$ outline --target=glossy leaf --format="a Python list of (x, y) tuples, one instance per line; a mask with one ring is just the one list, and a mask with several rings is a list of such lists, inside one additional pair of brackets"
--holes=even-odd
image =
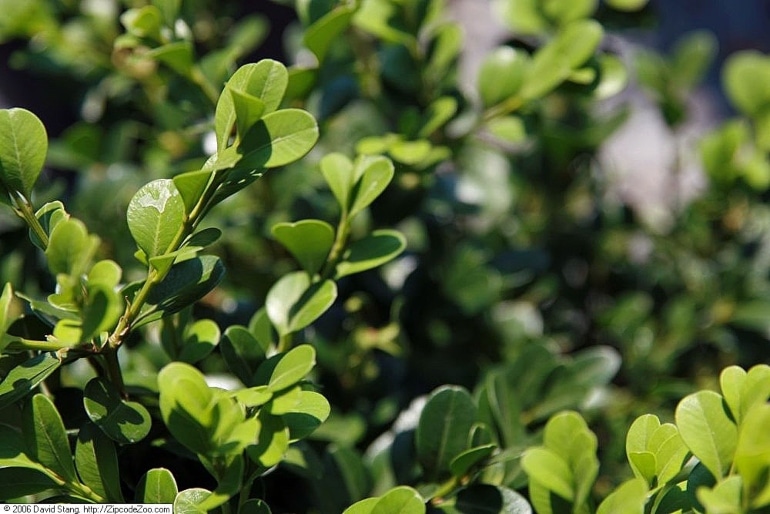
[(252, 379), (259, 365), (265, 360), (266, 356), (265, 352), (257, 340), (245, 327), (235, 325), (227, 328), (220, 343), (220, 350), (225, 361), (232, 373), (240, 379), (244, 384), (248, 386), (252, 385)]
[(736, 426), (726, 413), (722, 396), (712, 391), (700, 391), (684, 398), (678, 405), (675, 413), (677, 426), (683, 440), (690, 450), (717, 479), (724, 477), (732, 463), (738, 435)]
[(109, 437), (120, 444), (129, 444), (139, 441), (148, 435), (152, 424), (149, 412), (144, 406), (136, 402), (123, 400), (113, 384), (101, 378), (94, 378), (88, 382), (84, 390), (84, 397), (83, 404), (90, 419), (95, 424)]
[(329, 279), (319, 283), (311, 283), (310, 279), (305, 272), (295, 272), (285, 275), (268, 292), (265, 305), (267, 314), (280, 335), (288, 334), (305, 328), (323, 314), (333, 303), (337, 295), (336, 284)]
[(89, 286), (96, 284), (114, 289), (119, 285), (122, 274), (122, 270), (118, 264), (111, 260), (101, 260), (94, 264), (88, 272), (87, 281)]
[(187, 214), (191, 213), (202, 197), (213, 175), (213, 171), (207, 170), (198, 170), (177, 175), (173, 178), (173, 182), (182, 199)]
[(417, 453), (417, 458), (430, 480), (437, 480), (449, 473), (449, 467), (452, 460), (469, 448), (467, 439), (470, 429), (477, 420), (477, 411), (475, 403), (469, 393), (463, 388), (448, 386), (439, 389), (432, 393), (421, 413), (418, 424), (415, 437)]
[(296, 347), (281, 356), (271, 374), (268, 385), (272, 391), (280, 391), (296, 384), (303, 379), (312, 369), (315, 364), (315, 349), (310, 345), (304, 344)]
[(139, 248), (150, 258), (158, 256), (174, 250), (171, 246), (181, 227), (186, 215), (185, 204), (179, 192), (171, 179), (160, 179), (151, 182), (140, 188), (130, 201), (127, 212), (127, 220), (130, 231)]
[(107, 501), (114, 502), (123, 502), (122, 492), (121, 492), (117, 454), (114, 444), (101, 430), (91, 423), (87, 423), (80, 428), (75, 451), (75, 464), (80, 480), (92, 490), (101, 496)]
[(506, 46), (497, 48), (486, 56), (480, 68), (478, 79), (478, 89), (484, 107), (491, 107), (517, 94), (523, 84), (530, 62), (529, 56), (524, 51)]
[(39, 118), (29, 111), (20, 108), (0, 109), (0, 194), (0, 202), (10, 204), (9, 194), (16, 192), (20, 193), (29, 198), (44, 164), (47, 152), (48, 144), (46, 130)]
[(206, 255), (186, 260), (173, 265), (165, 277), (151, 292), (147, 299), (149, 306), (135, 322), (134, 328), (179, 311), (191, 305), (211, 291), (221, 280), (224, 275), (224, 267), (219, 259), (214, 256)]
[(292, 412), (289, 412), (282, 417), (290, 431), (291, 440), (297, 440), (302, 439), (308, 436), (320, 426), (328, 417), (331, 411), (330, 405), (327, 399), (322, 395), (313, 391), (301, 391), (299, 394), (299, 399)]
[(764, 365), (753, 366), (748, 372), (737, 366), (731, 366), (724, 369), (720, 375), (720, 384), (723, 396), (735, 421), (739, 424), (749, 411), (756, 405), (766, 402), (770, 396), (770, 366)]
[(272, 231), (273, 236), (285, 247), (286, 247), (297, 260), (305, 271), (312, 275), (318, 272), (324, 264), (334, 241), (334, 229), (326, 222), (318, 220), (304, 220), (293, 223), (279, 223), (273, 226)]
[(423, 514), (426, 512), (425, 501), (417, 491), (407, 486), (400, 486), (392, 489), (380, 497), (371, 510), (371, 514)]
[(705, 512), (719, 514), (738, 513), (745, 512), (742, 507), (742, 499), (743, 481), (741, 476), (734, 475), (726, 478), (718, 483), (711, 489), (705, 487), (699, 488), (696, 492), (698, 499), (707, 510)]
[(61, 366), (62, 362), (55, 352), (46, 352), (38, 355), (13, 368), (0, 382), (0, 409), (8, 406), (23, 398), (56, 370)]
[(25, 406), (23, 421), (23, 433), (30, 457), (54, 472), (69, 483), (76, 482), (77, 477), (73, 463), (73, 458), (62, 419), (52, 401), (43, 394), (35, 394)]
[(173, 503), (173, 512), (176, 514), (207, 514), (208, 511), (199, 507), (211, 494), (211, 491), (201, 488), (190, 488), (179, 492), (176, 497)]
[(403, 235), (395, 230), (382, 229), (374, 231), (365, 237), (350, 244), (342, 259), (338, 264), (336, 270), (336, 278), (342, 277), (375, 268), (397, 257), (406, 248), (406, 241)]
[(149, 470), (142, 476), (137, 484), (135, 500), (140, 503), (174, 503), (178, 491), (175, 478), (169, 470), (164, 468), (154, 468)]
[(314, 118), (308, 112), (298, 109), (283, 109), (266, 115), (251, 127), (243, 137), (238, 150), (243, 156), (239, 166), (246, 168), (273, 168), (283, 166), (299, 159), (308, 153), (314, 146), (318, 138), (318, 127)]

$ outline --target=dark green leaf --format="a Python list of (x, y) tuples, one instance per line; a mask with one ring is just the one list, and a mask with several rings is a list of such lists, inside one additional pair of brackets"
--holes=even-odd
[(314, 146), (318, 138), (318, 127), (312, 115), (300, 109), (283, 109), (266, 115), (251, 127), (248, 132), (244, 135), (238, 148), (238, 153), (243, 155), (240, 167), (251, 169), (280, 167), (295, 161), (307, 154)]
[(103, 497), (106, 501), (123, 503), (123, 499), (121, 490), (117, 454), (114, 444), (97, 426), (89, 422), (83, 425), (79, 431), (75, 453), (75, 465), (81, 481), (97, 494)]
[(291, 439), (296, 440), (302, 439), (308, 436), (328, 418), (331, 410), (329, 403), (323, 395), (312, 391), (300, 391), (298, 402), (294, 407), (292, 412), (285, 414), (283, 418), (289, 428)]
[(471, 448), (457, 455), (450, 463), (449, 468), (452, 474), (457, 477), (463, 477), (469, 473), (472, 469), (486, 461), (494, 452), (497, 447), (493, 442), (485, 445)]
[(220, 350), (225, 361), (233, 374), (241, 380), (245, 385), (249, 386), (253, 385), (252, 378), (258, 367), (266, 358), (265, 352), (257, 340), (245, 327), (235, 325), (227, 328), (220, 343)]
[(206, 383), (202, 374), (190, 365), (176, 362), (163, 367), (158, 376), (159, 401), (161, 413), (165, 424), (177, 440), (192, 451), (201, 454), (207, 454), (211, 446), (209, 427), (213, 425), (212, 411), (213, 393)]
[(200, 200), (208, 185), (214, 172), (210, 170), (200, 170), (185, 173), (178, 175), (173, 178), (173, 182), (182, 199), (187, 214), (191, 213)]
[(475, 484), (462, 490), (458, 493), (455, 508), (457, 513), (470, 514), (532, 514), (532, 508), (523, 496), (507, 487), (484, 484)]
[(220, 338), (220, 331), (218, 325), (212, 320), (205, 319), (197, 320), (186, 328), (181, 348), (177, 357), (177, 360), (191, 364), (200, 361), (211, 353), (218, 343)]
[(120, 444), (134, 443), (146, 437), (151, 427), (151, 418), (146, 408), (137, 402), (123, 400), (113, 384), (101, 378), (97, 377), (89, 381), (84, 390), (83, 404), (90, 419), (109, 437)]
[(52, 401), (42, 394), (35, 394), (25, 406), (24, 413), (23, 434), (25, 438), (29, 456), (49, 469), (69, 483), (77, 482), (77, 477), (73, 463), (73, 458), (62, 419)]
[(343, 257), (342, 261), (338, 263), (336, 271), (336, 279), (377, 267), (393, 259), (401, 253), (406, 247), (406, 241), (403, 235), (395, 230), (381, 229), (373, 232), (361, 239), (351, 244)]
[(7, 374), (0, 384), (0, 409), (8, 406), (23, 398), (56, 370), (60, 367), (62, 362), (55, 352), (46, 352), (38, 355), (15, 367)]
[(51, 476), (39, 470), (29, 468), (25, 468), (5, 467), (7, 468), (0, 468), (0, 501), (22, 498), (26, 495), (37, 494), (54, 489), (62, 491), (61, 484)]
[(432, 393), (421, 413), (416, 432), (416, 438), (417, 458), (424, 469), (429, 480), (438, 480), (449, 473), (449, 466), (452, 460), (468, 449), (468, 434), (471, 428), (477, 420), (477, 408), (471, 396), (464, 388), (447, 386), (439, 389)]

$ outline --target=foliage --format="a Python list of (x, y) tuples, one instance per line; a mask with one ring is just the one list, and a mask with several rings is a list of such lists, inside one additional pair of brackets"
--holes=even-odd
[(722, 70), (723, 89), (738, 113), (674, 159), (674, 176), (693, 159), (701, 163), (710, 184), (701, 194), (680, 194), (666, 224), (655, 224), (634, 206), (614, 199), (600, 152), (632, 112), (619, 94), (634, 77), (673, 139), (681, 136), (689, 115), (688, 99), (713, 63), (717, 42), (705, 32), (688, 35), (667, 56), (641, 49), (630, 58), (615, 51), (606, 33), (637, 25), (655, 10), (639, 0), (490, 1), (512, 39), (486, 54), (470, 87), (458, 78), (464, 32), (441, 0), (292, 1), (298, 28), (287, 40), (287, 61), (249, 58), (267, 34), (265, 19), (202, 0), (103, 3), (0, 0), (0, 41), (31, 41), (12, 56), (12, 64), (72, 83), (78, 120), (48, 138), (55, 116), (18, 107), (0, 110), (0, 235), (4, 254), (0, 266), (0, 498), (4, 501), (173, 503), (177, 512), (462, 513), (760, 513), (770, 508), (769, 369), (764, 363), (769, 338), (768, 211), (762, 200), (770, 183), (767, 57), (751, 50), (730, 56)]

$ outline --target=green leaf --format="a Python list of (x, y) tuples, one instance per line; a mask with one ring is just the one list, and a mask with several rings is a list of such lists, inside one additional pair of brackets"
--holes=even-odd
[(238, 69), (229, 80), (216, 106), (215, 119), (215, 130), (217, 137), (217, 145), (220, 152), (226, 148), (230, 137), (232, 128), (236, 120), (236, 109), (229, 90), (237, 90), (260, 99), (264, 106), (264, 114), (271, 113), (278, 108), (285, 92), (288, 81), (288, 73), (284, 65), (277, 61), (266, 59), (256, 63), (246, 64)]
[(305, 272), (295, 272), (286, 275), (273, 285), (267, 295), (265, 306), (268, 316), (280, 335), (296, 332), (309, 325), (330, 308), (337, 296), (336, 284), (329, 279), (319, 283), (311, 283), (310, 279)]
[(544, 14), (561, 25), (577, 20), (591, 16), (597, 7), (598, 0), (550, 0), (543, 3), (542, 9)]
[(276, 240), (286, 247), (297, 260), (305, 271), (312, 275), (318, 272), (325, 263), (334, 241), (334, 228), (324, 221), (316, 220), (303, 220), (293, 223), (279, 223), (273, 226), (272, 233)]
[(306, 47), (315, 54), (319, 62), (323, 62), (330, 46), (338, 37), (343, 32), (349, 27), (356, 9), (356, 7), (341, 5), (326, 14), (310, 26), (305, 30), (303, 40)]
[(246, 92), (229, 87), (227, 89), (231, 95), (236, 116), (236, 127), (238, 134), (243, 135), (261, 118), (265, 110), (265, 104), (261, 99)]
[(700, 391), (684, 398), (678, 405), (675, 413), (676, 423), (682, 438), (690, 450), (717, 479), (724, 477), (732, 463), (738, 436), (737, 427), (727, 414), (722, 396), (712, 391)]
[(73, 463), (73, 458), (62, 419), (52, 401), (43, 394), (35, 394), (25, 406), (23, 421), (23, 434), (25, 438), (29, 456), (49, 469), (69, 483), (77, 483), (77, 477)]
[(45, 161), (48, 145), (46, 130), (41, 121), (32, 112), (19, 108), (0, 109), (0, 194), (0, 202), (10, 204), (9, 194), (16, 192), (23, 194), (26, 198), (30, 198), (32, 190), (37, 180)]
[(0, 383), (0, 409), (8, 406), (23, 398), (56, 370), (61, 366), (62, 362), (55, 352), (46, 352), (38, 355), (13, 368)]
[(267, 468), (274, 466), (279, 463), (282, 459), (289, 446), (289, 431), (280, 417), (270, 415), (265, 410), (261, 410), (258, 418), (261, 424), (258, 437), (257, 444), (248, 447), (246, 451), (251, 459), (255, 462)]
[(228, 463), (224, 471), (219, 471), (218, 482), (217, 488), (208, 496), (198, 504), (198, 507), (209, 513), (226, 502), (239, 491), (242, 485), (244, 470), (244, 460), (242, 455), (238, 454)]
[(237, 151), (243, 155), (240, 167), (251, 169), (280, 167), (295, 161), (307, 154), (314, 146), (318, 138), (318, 127), (314, 118), (308, 112), (298, 109), (283, 109), (266, 115), (251, 127), (243, 137)]
[(457, 496), (455, 507), (457, 513), (467, 513), (514, 514), (532, 514), (532, 509), (526, 499), (518, 493), (506, 487), (475, 483), (460, 491)]
[(14, 296), (13, 289), (11, 283), (6, 283), (0, 296), (0, 353), (10, 341), (6, 336), (7, 331), (15, 319), (11, 312), (11, 307)]
[(163, 420), (171, 433), (178, 441), (195, 453), (207, 454), (210, 448), (209, 428), (212, 424), (212, 403), (214, 399), (212, 391), (207, 385), (203, 376), (200, 372), (188, 364), (174, 362), (162, 368), (158, 375), (159, 405)]
[(192, 44), (188, 41), (175, 41), (152, 49), (148, 52), (148, 56), (168, 66), (175, 72), (185, 77), (190, 77), (194, 63), (194, 53)]
[(368, 498), (359, 501), (355, 503), (346, 509), (342, 514), (371, 514), (372, 510), (379, 500), (379, 497), (372, 498)]
[(245, 385), (249, 386), (253, 385), (252, 380), (254, 374), (259, 366), (266, 358), (265, 350), (260, 345), (258, 341), (245, 327), (234, 325), (227, 328), (221, 341), (219, 347), (225, 361), (232, 373), (242, 381)]
[(648, 490), (648, 486), (644, 479), (638, 478), (626, 481), (620, 485), (602, 501), (597, 510), (597, 514), (613, 514), (621, 512), (625, 514), (644, 514)]
[(424, 469), (429, 480), (438, 480), (449, 473), (449, 466), (453, 459), (468, 449), (468, 434), (471, 428), (477, 420), (477, 411), (475, 403), (470, 395), (464, 388), (448, 386), (437, 389), (431, 394), (420, 416), (416, 431), (415, 440), (418, 460)]
[(741, 425), (735, 455), (735, 467), (743, 479), (747, 491), (752, 491), (750, 502), (753, 508), (759, 508), (770, 504), (770, 483), (767, 479), (770, 468), (770, 434), (767, 429), (770, 418), (770, 405), (766, 403), (756, 405), (748, 411)]
[[(51, 232), (56, 225), (61, 221), (69, 217), (63, 205), (60, 201), (53, 201), (45, 204), (36, 211), (35, 215), (45, 233), (50, 237)], [(31, 241), (40, 249), (45, 251), (45, 246), (31, 227), (28, 232)], [(0, 201), (2, 201), (2, 196), (0, 194)]]
[(310, 345), (304, 344), (296, 347), (281, 356), (271, 374), (268, 385), (272, 391), (280, 391), (288, 388), (296, 384), (300, 381), (311, 371), (315, 364), (315, 349)]
[(614, 9), (621, 11), (632, 12), (640, 10), (646, 6), (649, 0), (606, 0), (607, 4)]
[(88, 341), (99, 335), (101, 332), (110, 330), (115, 327), (120, 317), (124, 311), (124, 304), (122, 299), (118, 292), (116, 292), (115, 287), (97, 282), (93, 284), (89, 283), (87, 287), (88, 295), (82, 309), (82, 330), (81, 341)]
[(741, 476), (734, 475), (726, 478), (718, 483), (711, 489), (705, 487), (699, 488), (696, 492), (697, 498), (706, 509), (709, 514), (732, 514), (745, 512), (742, 499), (743, 481)]
[(186, 214), (184, 202), (172, 179), (158, 179), (147, 184), (138, 190), (130, 202), (127, 211), (127, 220), (130, 231), (139, 248), (150, 258), (162, 255), (176, 249), (171, 247), (185, 219)]
[(337, 153), (331, 153), (324, 156), (320, 162), (320, 168), (325, 179), (344, 213), (349, 209), (351, 192), (353, 187), (358, 179), (357, 170), (351, 161), (345, 155)]
[(334, 444), (329, 447), (323, 458), (323, 471), (320, 478), (320, 490), (326, 492), (323, 502), (328, 512), (341, 512), (348, 506), (364, 498), (371, 490), (372, 482), (369, 470), (356, 451), (349, 447)]
[(428, 138), (437, 130), (448, 122), (457, 111), (458, 105), (456, 98), (445, 96), (437, 99), (429, 105), (424, 116), (424, 120), (421, 128), (417, 135), (420, 138)]
[(521, 34), (528, 35), (538, 34), (544, 31), (548, 28), (548, 20), (542, 14), (540, 8), (542, 4), (540, 0), (520, 0), (513, 2), (509, 0), (494, 0), (494, 6), (502, 21), (508, 25), (513, 31)]
[(201, 488), (190, 488), (179, 492), (176, 497), (173, 503), (173, 512), (176, 514), (207, 514), (208, 511), (199, 507), (212, 493), (208, 490)]
[(202, 197), (214, 173), (212, 170), (199, 170), (197, 171), (187, 172), (176, 176), (172, 179), (174, 184), (182, 199), (187, 214), (190, 214)]
[(136, 487), (135, 500), (140, 503), (154, 503), (158, 504), (165, 503), (174, 503), (178, 491), (175, 478), (169, 470), (164, 468), (154, 468), (147, 471), (140, 479)]
[(156, 6), (161, 13), (165, 22), (169, 27), (173, 27), (179, 13), (182, 0), (152, 0), (152, 5)]
[(468, 474), (474, 468), (487, 460), (494, 452), (497, 447), (493, 442), (482, 446), (471, 448), (461, 453), (450, 462), (449, 469), (454, 476), (461, 478)]
[(184, 332), (182, 346), (176, 360), (189, 363), (195, 363), (203, 359), (211, 353), (219, 342), (220, 336), (220, 330), (217, 324), (213, 320), (204, 319), (196, 321), (187, 327)]
[(134, 328), (156, 320), (179, 311), (189, 306), (207, 294), (220, 282), (224, 275), (224, 267), (218, 257), (206, 255), (186, 260), (173, 265), (163, 280), (154, 288), (148, 296), (148, 307), (134, 323)]
[(486, 125), (492, 135), (509, 144), (515, 144), (522, 143), (527, 137), (527, 132), (524, 123), (520, 117), (516, 116), (506, 116), (504, 117), (497, 117), (488, 121)]
[(23, 468), (8, 467), (4, 468), (0, 468), (0, 500), (15, 500), (23, 497), (26, 495), (37, 494), (52, 490), (63, 490), (62, 484), (53, 477), (43, 471), (30, 468)]
[(103, 497), (105, 501), (123, 503), (119, 474), (119, 468), (116, 449), (113, 442), (98, 428), (92, 423), (86, 423), (80, 429), (78, 436), (75, 453), (75, 465), (81, 481), (97, 494)]
[(238, 512), (238, 514), (272, 514), (272, 512), (267, 504), (263, 500), (257, 499), (250, 499), (245, 502), (241, 507)]
[(478, 83), (478, 90), (484, 107), (491, 107), (517, 94), (524, 82), (530, 62), (529, 54), (521, 50), (505, 46), (496, 49), (486, 56), (479, 70)]
[(299, 399), (292, 412), (285, 414), (283, 418), (290, 432), (291, 440), (297, 440), (302, 439), (308, 436), (326, 420), (331, 412), (331, 408), (329, 403), (324, 396), (316, 392), (302, 390), (299, 394)]
[(101, 260), (94, 264), (89, 271), (87, 277), (87, 282), (89, 286), (96, 284), (111, 288), (115, 288), (119, 286), (120, 281), (122, 274), (122, 269), (118, 264), (111, 260)]
[(129, 9), (120, 16), (121, 23), (129, 33), (138, 37), (143, 38), (159, 39), (160, 31), (162, 24), (162, 15), (160, 10), (155, 5), (148, 5), (143, 7)]
[(747, 372), (737, 366), (731, 366), (724, 369), (720, 375), (720, 384), (723, 396), (735, 421), (739, 425), (748, 412), (756, 405), (766, 402), (770, 396), (770, 365), (755, 365)]
[(394, 167), (392, 162), (387, 158), (380, 156), (361, 156), (355, 163), (356, 168), (354, 172), (356, 176), (360, 176), (353, 191), (353, 198), (350, 207), (349, 215), (352, 217), (367, 207), (378, 197), (382, 194), (394, 176)]
[(677, 83), (686, 88), (696, 87), (702, 80), (708, 71), (716, 56), (719, 44), (716, 37), (712, 32), (705, 30), (695, 30), (686, 34), (677, 41), (672, 51), (671, 64), (670, 68)]
[(519, 94), (525, 99), (535, 99), (543, 96), (559, 85), (570, 76), (572, 72), (586, 62), (594, 53), (603, 36), (602, 26), (594, 20), (579, 20), (567, 25), (550, 41), (536, 52), (533, 57), (524, 83)]
[(383, 229), (374, 231), (363, 238), (350, 244), (336, 268), (336, 278), (338, 279), (342, 277), (375, 268), (393, 259), (401, 253), (406, 247), (406, 241), (403, 235), (396, 230)]
[(84, 224), (79, 220), (71, 218), (63, 220), (57, 224), (51, 232), (49, 245), (45, 252), (49, 268), (53, 274), (67, 274), (77, 276), (84, 272), (96, 250), (100, 240), (95, 236), (90, 236)]
[(536, 482), (547, 488), (548, 490), (569, 501), (575, 500), (576, 493), (573, 474), (567, 461), (554, 451), (544, 447), (537, 447), (528, 449), (522, 458), (522, 466), (532, 482)]
[(136, 402), (123, 400), (114, 385), (104, 379), (96, 377), (90, 380), (84, 388), (83, 405), (91, 421), (95, 424), (109, 437), (120, 444), (129, 444), (139, 441), (148, 435), (152, 424), (150, 415), (144, 406)]
[(373, 506), (371, 513), (374, 514), (424, 514), (426, 511), (425, 501), (417, 491), (407, 486), (398, 486), (390, 490), (379, 498), (379, 499)]
[(757, 116), (770, 105), (770, 92), (762, 86), (770, 80), (770, 58), (759, 52), (750, 50), (733, 53), (726, 61), (722, 71), (723, 84), (728, 97), (732, 104), (742, 113), (752, 117)]

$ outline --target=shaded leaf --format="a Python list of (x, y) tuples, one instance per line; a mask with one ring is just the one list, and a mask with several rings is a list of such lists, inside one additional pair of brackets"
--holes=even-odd
[(113, 384), (99, 377), (89, 380), (84, 389), (83, 405), (90, 419), (107, 435), (116, 442), (123, 444), (134, 443), (146, 437), (150, 430), (152, 424), (149, 412), (144, 406), (136, 402), (123, 400)]
[(49, 469), (68, 482), (72, 483), (77, 481), (77, 477), (73, 463), (73, 458), (62, 419), (52, 401), (43, 394), (35, 394), (25, 406), (23, 421), (23, 434), (25, 438), (29, 456)]
[(310, 279), (305, 272), (295, 272), (286, 275), (273, 285), (267, 295), (265, 306), (268, 316), (280, 335), (292, 333), (306, 327), (323, 314), (333, 303), (337, 295), (336, 284), (329, 279), (319, 283), (311, 283)]
[(123, 503), (123, 499), (121, 490), (117, 454), (114, 444), (95, 424), (88, 422), (81, 427), (78, 436), (75, 452), (75, 465), (81, 481), (91, 489), (107, 501)]
[(8, 406), (23, 398), (56, 370), (61, 366), (61, 361), (55, 352), (46, 352), (38, 355), (13, 368), (0, 383), (0, 409)]
[(273, 226), (272, 231), (273, 236), (285, 247), (286, 247), (297, 260), (305, 271), (312, 275), (318, 272), (324, 264), (334, 241), (334, 228), (324, 221), (316, 220), (303, 220), (293, 223), (279, 223)]
[(336, 279), (377, 267), (392, 260), (406, 248), (406, 241), (403, 235), (395, 230), (382, 229), (374, 231), (363, 238), (350, 244), (342, 259), (336, 267)]

